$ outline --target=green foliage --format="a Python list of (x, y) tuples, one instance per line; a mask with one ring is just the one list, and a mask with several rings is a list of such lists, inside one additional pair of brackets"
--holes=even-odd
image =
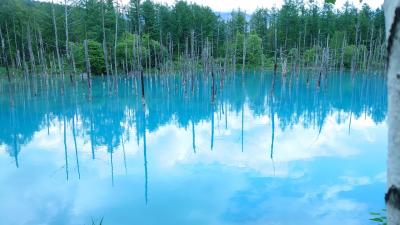
[(83, 44), (77, 43), (70, 43), (70, 48), (72, 49), (75, 60), (76, 66), (79, 70), (84, 71), (85, 69), (84, 53), (84, 49)]
[(341, 49), (343, 46), (343, 41), (345, 41), (345, 32), (341, 31), (335, 31), (335, 32), (332, 37), (330, 41), (330, 44), (332, 48), (337, 49)]
[(264, 57), (264, 67), (269, 69), (273, 69), (274, 67), (274, 58), (272, 57)]
[[(69, 40), (73, 46), (78, 67), (84, 71), (84, 61), (82, 44), (85, 39), (91, 40), (89, 48), (93, 73), (98, 74), (105, 72), (102, 47), (103, 39), (103, 15), (104, 17), (105, 43), (110, 59), (114, 59), (115, 24), (118, 20), (117, 45), (117, 62), (120, 67), (125, 57), (125, 45), (128, 50), (128, 59), (132, 59), (134, 34), (138, 34), (140, 24), (143, 65), (149, 57), (153, 67), (156, 57), (171, 55), (172, 60), (177, 60), (191, 48), (193, 34), (193, 48), (197, 58), (201, 56), (206, 42), (211, 43), (213, 58), (223, 58), (227, 56), (229, 60), (235, 58), (240, 65), (243, 58), (243, 39), (246, 35), (246, 64), (259, 66), (263, 58), (268, 59), (274, 56), (275, 48), (282, 49), (292, 59), (297, 52), (308, 64), (314, 61), (317, 46), (324, 46), (328, 39), (331, 52), (341, 53), (343, 44), (346, 46), (344, 63), (348, 69), (351, 65), (351, 60), (357, 49), (359, 53), (366, 49), (366, 51), (379, 49), (384, 41), (384, 16), (382, 8), (374, 10), (365, 5), (359, 11), (355, 6), (348, 3), (339, 11), (333, 7), (334, 0), (326, 0), (322, 7), (316, 1), (304, 2), (300, 0), (287, 0), (280, 9), (257, 9), (248, 20), (249, 15), (240, 10), (233, 11), (230, 18), (223, 19), (209, 8), (185, 1), (178, 0), (171, 6), (157, 3), (152, 0), (143, 0), (139, 6), (135, 0), (131, 0), (127, 7), (115, 4), (113, 0), (78, 0), (67, 6), (68, 16)], [(0, 0), (0, 28), (10, 41), (5, 43), (9, 59), (16, 59), (17, 51), (22, 52), (22, 42), (27, 52), (28, 38), (28, 28), (31, 34), (34, 56), (39, 55), (38, 38), (39, 30), (43, 38), (44, 50), (47, 58), (51, 58), (56, 51), (54, 27), (52, 21), (52, 9), (54, 8), (60, 52), (65, 57), (66, 28), (64, 10), (64, 5), (47, 2), (18, 0)], [(277, 31), (277, 46), (275, 46), (275, 31)], [(137, 17), (139, 11), (140, 18)]]
[(353, 59), (353, 57), (355, 57), (356, 50), (356, 46), (354, 45), (349, 45), (344, 48), (344, 59), (343, 61), (345, 68), (349, 68), (351, 67), (351, 63)]
[(237, 11), (233, 11), (231, 14), (231, 18), (228, 24), (232, 32), (232, 33), (236, 34), (238, 33), (243, 34), (245, 30), (245, 26), (247, 25), (246, 18), (246, 16), (244, 12), (240, 11), (240, 9)]
[(235, 38), (235, 42), (232, 44), (236, 44), (234, 48), (236, 49), (236, 63), (241, 64), (243, 59), (243, 47), (244, 34), (242, 33), (237, 33)]
[[(253, 33), (247, 36), (246, 37), (246, 64), (254, 66), (259, 66), (262, 64), (262, 60), (264, 56), (262, 49), (262, 39), (255, 33)], [(237, 64), (242, 64), (243, 60), (243, 47), (244, 34), (242, 33), (237, 33), (236, 38), (235, 36), (236, 48), (236, 56), (237, 54), (236, 61)], [(235, 47), (234, 43), (232, 43), (233, 46), (229, 47), (230, 48), (234, 49)]]
[[(129, 64), (129, 62), (136, 61), (135, 55), (138, 51), (137, 46), (138, 48), (138, 36), (134, 34), (124, 33), (120, 39), (117, 44), (117, 57), (121, 60), (127, 60)], [(142, 36), (141, 41), (142, 65), (144, 66), (149, 56), (154, 56), (156, 53), (158, 57), (160, 57), (167, 54), (165, 47), (161, 47), (160, 43), (154, 40), (150, 39), (149, 35), (146, 34)], [(154, 61), (152, 61), (152, 66), (154, 66)]]
[(104, 56), (102, 46), (100, 43), (93, 40), (89, 40), (88, 43), (88, 49), (90, 62), (91, 66), (91, 70), (94, 75), (100, 75), (105, 73), (106, 71), (105, 65), (104, 62)]
[(378, 212), (372, 212), (369, 214), (373, 217), (370, 220), (377, 223), (379, 225), (387, 225), (387, 217), (385, 216), (386, 212), (386, 210), (381, 210), (383, 211), (376, 213)]
[[(93, 75), (100, 75), (105, 73), (106, 71), (104, 60), (104, 56), (102, 46), (100, 43), (93, 40), (88, 40), (88, 50), (91, 68), (91, 71)], [(84, 71), (86, 70), (85, 63), (85, 55), (84, 48), (83, 44), (72, 43), (72, 47), (73, 49), (77, 67), (81, 70)]]
[(144, 22), (143, 27), (143, 31), (144, 33), (149, 35), (152, 39), (155, 39), (159, 37), (159, 31), (158, 33), (159, 28), (159, 24), (156, 23), (156, 9), (155, 5), (152, 1), (148, 0), (147, 0), (142, 3), (142, 13)]
[(137, 38), (138, 36), (134, 34), (124, 33), (120, 39), (117, 44), (117, 57), (123, 59), (121, 58), (125, 58), (125, 47), (127, 51), (126, 51), (128, 59), (132, 60), (134, 55), (134, 51), (137, 51)]
[(312, 65), (310, 64), (314, 63), (316, 55), (317, 49), (317, 48), (315, 45), (314, 47), (306, 50), (304, 54), (304, 60), (307, 65)]
[(247, 47), (246, 51), (247, 53), (246, 60), (248, 64), (255, 66), (260, 66), (262, 62), (263, 55), (262, 48), (262, 41), (260, 37), (256, 34), (250, 34), (246, 41), (247, 41)]
[(300, 51), (296, 48), (293, 48), (289, 50), (288, 57), (290, 58), (294, 58), (298, 56), (298, 51)]
[(268, 28), (268, 24), (266, 23), (266, 19), (269, 15), (268, 16), (268, 11), (265, 9), (257, 9), (253, 14), (250, 21), (250, 26), (251, 32), (255, 32), (258, 36), (262, 38), (262, 44), (263, 46), (267, 46)]
[(337, 0), (325, 0), (325, 3), (333, 4), (334, 5), (336, 1)]

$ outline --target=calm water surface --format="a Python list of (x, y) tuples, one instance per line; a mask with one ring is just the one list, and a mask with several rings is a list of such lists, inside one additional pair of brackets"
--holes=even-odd
[(145, 101), (141, 99), (139, 80), (121, 79), (111, 90), (118, 89), (118, 93), (110, 93), (107, 81), (97, 77), (93, 82), (93, 93), (90, 102), (86, 82), (73, 85), (67, 78), (64, 89), (59, 81), (50, 82), (50, 89), (46, 91), (44, 81), (19, 82), (10, 86), (2, 79), (0, 94), (0, 225), (46, 224), (89, 225), (104, 218), (103, 225), (220, 225), (236, 224), (263, 225), (303, 225), (371, 224), (369, 212), (384, 209), (383, 197), (385, 186), (387, 131), (386, 81), (382, 76), (358, 75), (352, 80), (349, 74), (330, 74), (318, 90), (315, 80), (304, 74), (297, 79), (286, 78), (284, 83), (278, 75), (275, 86), (271, 92), (272, 77), (270, 73), (252, 72), (244, 75), (216, 77), (213, 89), (212, 79), (203, 77), (193, 82), (188, 77), (172, 76), (147, 76), (145, 83)]

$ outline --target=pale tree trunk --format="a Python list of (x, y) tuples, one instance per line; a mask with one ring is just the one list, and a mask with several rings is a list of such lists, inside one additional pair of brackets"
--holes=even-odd
[(233, 56), (233, 65), (234, 75), (236, 71), (237, 55), (237, 43), (238, 45), (237, 40), (237, 34), (233, 34), (235, 35), (235, 39), (234, 46), (235, 46)]
[(5, 51), (5, 44), (1, 29), (0, 27), (0, 37), (2, 53), (2, 60), (4, 65), (5, 65), (7, 72), (8, 82), (12, 82), (11, 81), (9, 70), (7, 57)]
[[(114, 68), (115, 74), (113, 75), (117, 76), (118, 72), (117, 71), (117, 47), (118, 31), (118, 1), (116, 1), (115, 18), (115, 28), (114, 45)], [(115, 76), (114, 79), (116, 79)]]
[(137, 27), (138, 45), (138, 55), (139, 69), (141, 72), (142, 68), (142, 57), (141, 40), (140, 17), (140, 0), (136, 0), (135, 2), (136, 6), (137, 26), (139, 27)]
[(56, 25), (55, 13), (54, 4), (52, 1), (52, 17), (54, 30), (55, 38), (56, 51), (58, 64), (59, 70), (59, 71), (62, 76), (63, 82), (64, 80), (64, 73), (62, 69), (60, 55), (58, 40), (57, 23)]
[[(102, 0), (101, 3), (102, 24), (102, 28), (103, 38), (102, 43), (104, 58), (104, 62), (106, 67), (106, 71), (107, 81), (109, 78), (109, 70), (110, 72), (108, 61), (108, 57), (107, 44), (106, 40), (105, 25), (105, 19), (104, 0)], [(111, 91), (110, 89), (109, 91)]]
[(40, 29), (38, 29), (39, 41), (40, 51), (40, 55), (42, 63), (44, 74), (45, 72), (46, 79), (48, 82), (48, 76), (47, 65), (45, 55), (44, 46), (42, 36)]
[(242, 75), (243, 77), (245, 68), (246, 54), (246, 23), (244, 26), (244, 31), (243, 36), (244, 34), (243, 41), (243, 56), (242, 61), (243, 59), (242, 64)]
[(28, 45), (29, 57), (31, 65), (31, 70), (34, 75), (36, 71), (35, 64), (35, 59), (32, 46), (32, 42), (30, 27), (28, 23), (27, 30), (27, 35)]
[(114, 74), (113, 81), (115, 90), (117, 93), (118, 88), (118, 84), (117, 80), (118, 72), (117, 54), (117, 50), (118, 32), (118, 1), (116, 1), (115, 16), (115, 28), (114, 45)]
[(400, 59), (400, 43), (399, 39), (400, 29), (400, 0), (385, 0), (384, 4), (385, 16), (386, 34), (387, 38), (388, 60), (388, 110), (388, 160), (387, 179), (388, 191), (385, 197), (387, 208), (388, 225), (400, 225), (400, 147), (399, 149), (400, 143), (400, 64), (398, 63)]
[(88, 41), (86, 38), (84, 41), (84, 42), (85, 62), (87, 75), (88, 77), (88, 85), (90, 91), (91, 89), (91, 70), (90, 59), (88, 49)]
[(9, 55), (9, 59), (11, 62), (12, 69), (13, 68), (15, 68), (15, 66), (12, 54), (10, 40), (8, 28), (7, 23), (5, 25), (6, 29), (7, 45), (8, 45)]
[(64, 3), (65, 22), (65, 29), (66, 41), (65, 45), (66, 49), (66, 54), (68, 62), (69, 64), (70, 60), (72, 62), (74, 77), (76, 74), (76, 68), (74, 56), (72, 47), (70, 47), (69, 42), (69, 31), (68, 14), (68, 9), (67, 0), (65, 0)]
[(66, 41), (65, 45), (66, 43), (66, 52), (67, 58), (69, 61), (69, 37), (68, 20), (68, 15), (67, 0), (65, 0), (64, 3), (65, 22), (65, 29)]
[(22, 65), (21, 67), (20, 51), (18, 47), (17, 40), (15, 25), (14, 18), (13, 21), (13, 26), (14, 36), (14, 40), (16, 52), (16, 64), (18, 69), (21, 69)]

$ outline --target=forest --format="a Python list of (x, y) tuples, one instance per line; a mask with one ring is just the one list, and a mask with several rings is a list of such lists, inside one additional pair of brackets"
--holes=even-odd
[(132, 0), (127, 6), (113, 0), (65, 0), (60, 3), (55, 3), (26, 0), (1, 0), (0, 7), (1, 73), (11, 76), (37, 74), (70, 76), (75, 75), (105, 75), (134, 74), (139, 71), (173, 71), (179, 69), (187, 72), (199, 67), (207, 71), (216, 70), (225, 71), (238, 68), (243, 71), (249, 68), (281, 69), (282, 74), (299, 71), (304, 68), (312, 68), (322, 72), (329, 69), (357, 71), (382, 71), (385, 67), (385, 55), (384, 18), (383, 9), (372, 10), (366, 3), (360, 9), (347, 2), (341, 9), (336, 9), (331, 1), (327, 1), (322, 5), (312, 1), (308, 2), (301, 0), (286, 0), (281, 8), (264, 9), (260, 8), (250, 15), (239, 9), (232, 11), (230, 16), (224, 16), (208, 7), (179, 0), (173, 5), (158, 4), (150, 0)]
[[(396, 39), (400, 31), (400, 0), (385, 0), (381, 8), (374, 8), (364, 0), (348, 0), (339, 6), (335, 0), (284, 0), (281, 6), (244, 10), (239, 7), (227, 12), (203, 5), (204, 0), (174, 0), (173, 4), (160, 3), (166, 0), (0, 0), (0, 163), (2, 167), (0, 178), (5, 184), (0, 191), (8, 194), (0, 199), (0, 217), (8, 224), (96, 224), (97, 218), (106, 219), (105, 224), (286, 224), (300, 220), (305, 224), (373, 224), (399, 225), (400, 175), (400, 116), (400, 42)], [(249, 0), (228, 0), (244, 7)], [(281, 2), (270, 0), (257, 0), (259, 4)]]

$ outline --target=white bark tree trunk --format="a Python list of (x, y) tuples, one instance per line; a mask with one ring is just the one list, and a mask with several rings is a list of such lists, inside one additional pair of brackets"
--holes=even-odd
[(142, 57), (141, 40), (141, 34), (140, 17), (140, 4), (141, 0), (136, 0), (135, 2), (137, 18), (137, 28), (138, 46), (138, 62), (139, 70), (141, 71), (143, 70), (142, 65)]
[(243, 59), (242, 64), (242, 75), (243, 77), (245, 68), (246, 54), (246, 24), (244, 25), (243, 36), (243, 56), (242, 61)]
[(65, 21), (65, 29), (66, 41), (65, 45), (66, 43), (66, 52), (67, 58), (69, 61), (69, 34), (68, 19), (68, 15), (67, 0), (64, 0), (64, 5)]
[(385, 0), (384, 4), (385, 16), (385, 20), (388, 51), (388, 122), (389, 129), (388, 134), (388, 160), (387, 179), (388, 191), (385, 197), (387, 208), (388, 225), (400, 225), (400, 194), (399, 190), (400, 186), (400, 66), (399, 62), (400, 58), (400, 43), (399, 39), (400, 31), (400, 0)]
[(102, 42), (103, 48), (104, 60), (106, 68), (106, 73), (108, 79), (109, 76), (109, 72), (108, 57), (107, 46), (106, 39), (105, 28), (104, 7), (104, 0), (102, 0), (101, 4), (102, 18), (102, 28), (103, 38)]
[(114, 78), (114, 82), (116, 82), (116, 76), (118, 75), (117, 68), (118, 67), (117, 62), (117, 51), (118, 33), (118, 1), (116, 1), (115, 18), (115, 28), (114, 45), (114, 70), (115, 74)]
[(55, 15), (54, 3), (52, 1), (52, 16), (53, 24), (55, 39), (56, 50), (58, 65), (59, 69), (59, 73), (63, 76), (62, 77), (64, 83), (64, 74), (61, 63), (60, 54), (59, 46), (58, 41), (58, 36), (57, 25)]

